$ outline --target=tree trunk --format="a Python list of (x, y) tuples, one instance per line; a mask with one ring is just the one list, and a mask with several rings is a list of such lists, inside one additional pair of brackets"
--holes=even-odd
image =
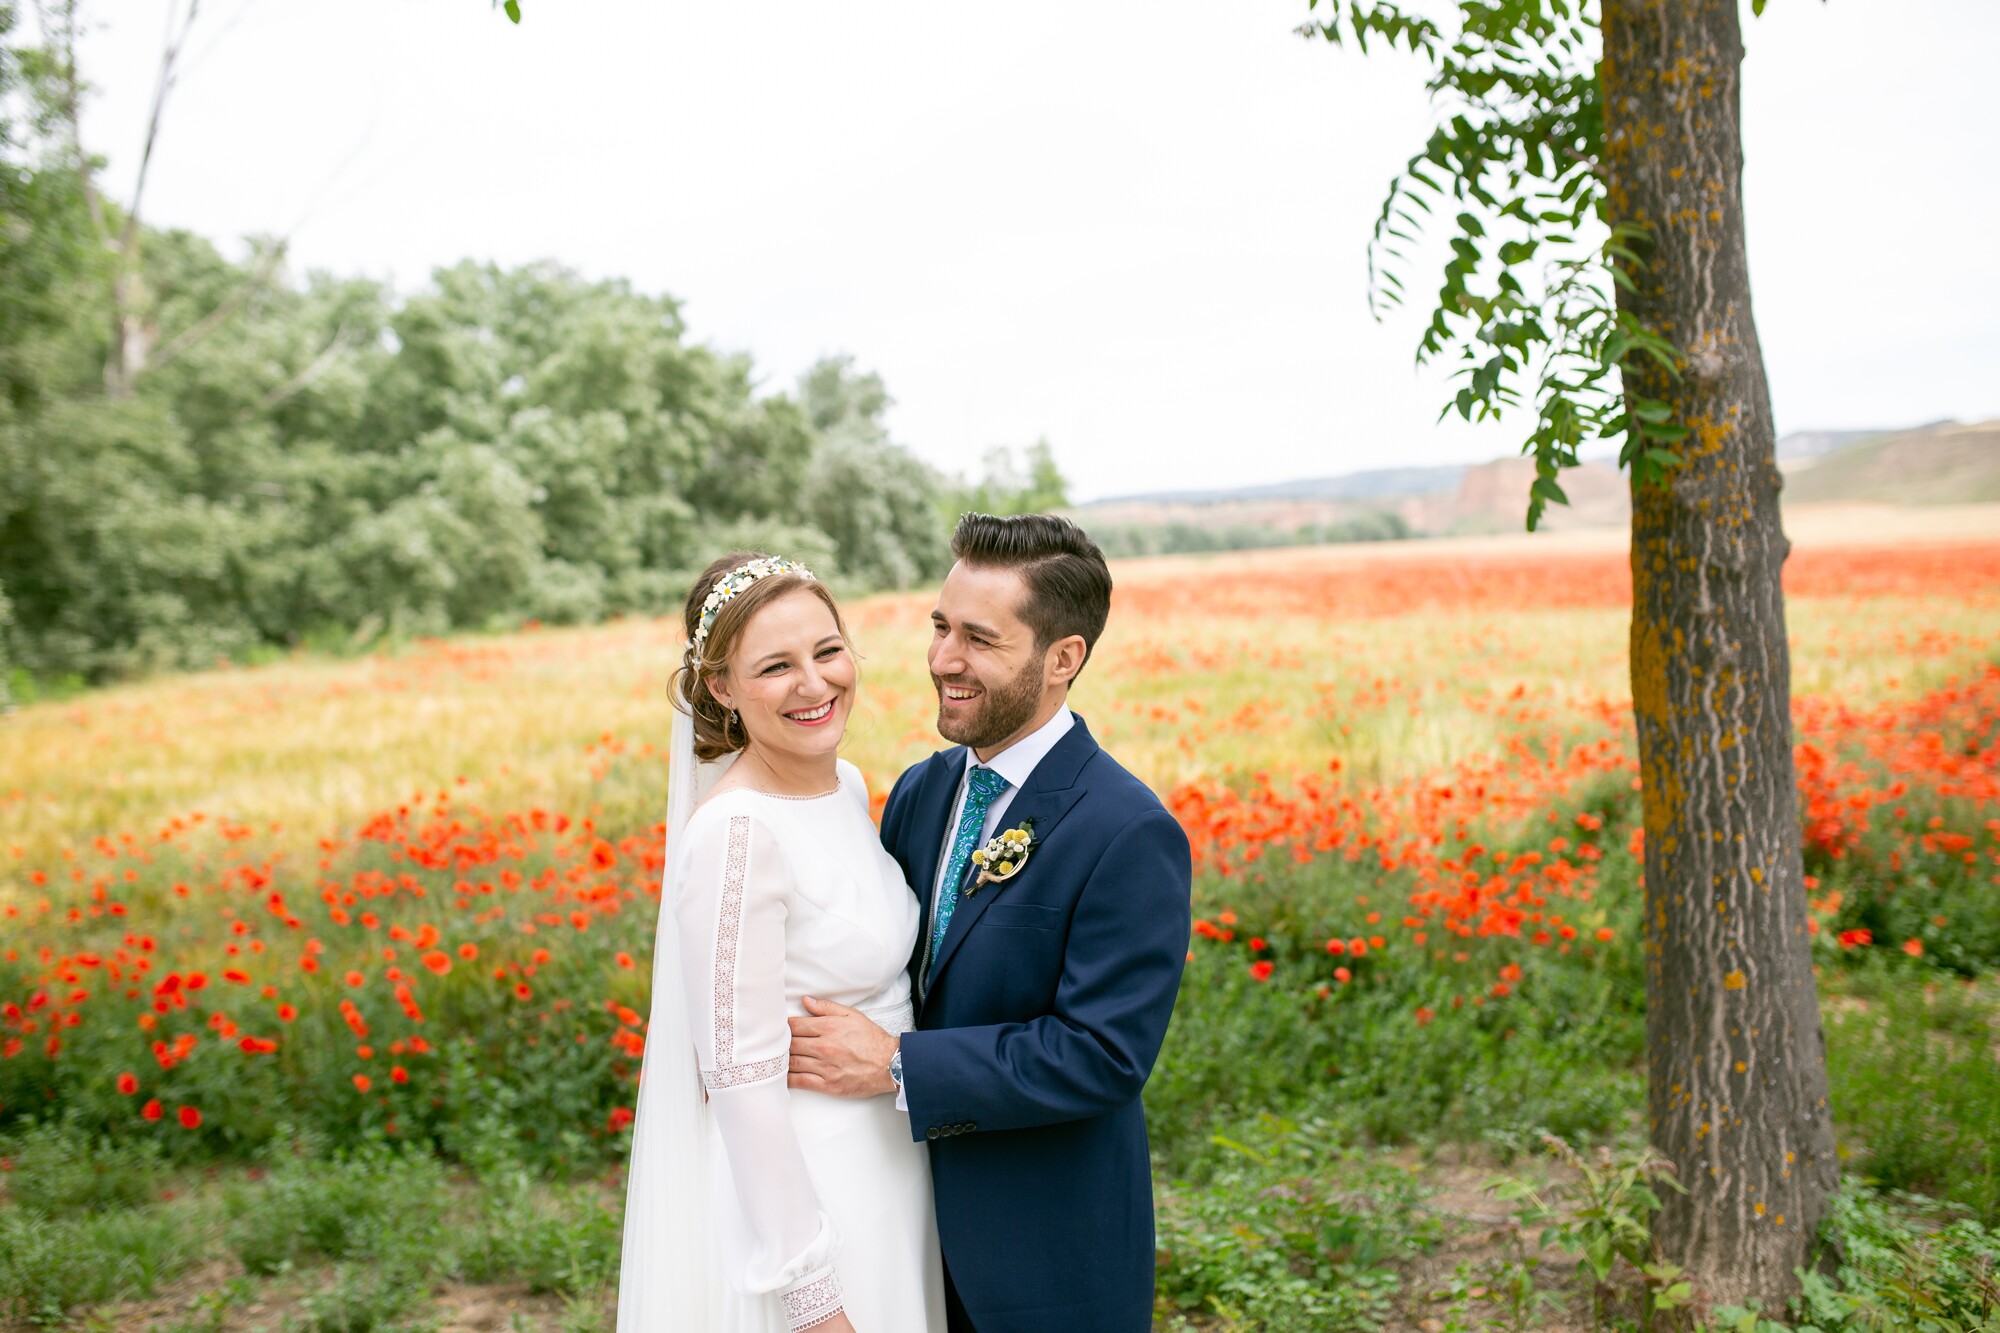
[(108, 397), (123, 398), (130, 394), (137, 380), (147, 367), (151, 351), (152, 331), (142, 313), (144, 286), (136, 253), (121, 253), (117, 259), (118, 268), (113, 284), (113, 309), (111, 335), (105, 366), (105, 384)]
[(1631, 670), (1643, 788), (1649, 1129), (1653, 1144), (1673, 1160), (1687, 1196), (1669, 1191), (1655, 1231), (1663, 1256), (1688, 1267), (1706, 1304), (1758, 1300), (1772, 1312), (1794, 1293), (1837, 1178), (1822, 1036), (1810, 955), (1795, 784), (1781, 569), (1786, 556), (1768, 389), (1751, 311), (1740, 188), (1739, 75), (1743, 55), (1736, 0), (1604, 0), (1601, 68), (1610, 221), (1637, 221), (1652, 230), (1646, 265), (1618, 295), (1620, 307), (1674, 342), (1684, 362), (1679, 380), (1648, 364), (1626, 370), (1627, 396), (1665, 400), (1689, 433), (1665, 482), (1633, 486)]

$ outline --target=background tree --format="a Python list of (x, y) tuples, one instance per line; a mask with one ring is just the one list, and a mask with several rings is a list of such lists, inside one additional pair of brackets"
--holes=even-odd
[[(805, 559), (848, 588), (903, 587), (941, 574), (961, 489), (888, 437), (884, 383), (840, 357), (811, 368), (793, 393), (759, 391), (750, 360), (688, 342), (677, 302), (618, 281), (590, 282), (555, 264), (445, 266), (418, 292), (285, 267), (282, 239), (252, 237), (240, 259), (189, 233), (148, 227), (132, 207), (104, 200), (79, 126), (88, 84), (76, 63), (77, 0), (45, 0), (25, 27), (12, 0), (0, 0), (0, 388), (0, 678), (105, 677), (232, 660), (302, 644), (352, 648), (386, 637), (675, 609), (693, 572), (718, 548), (762, 545)], [(1059, 503), (1066, 489), (1045, 445), (1019, 476), (989, 477), (974, 488), (1001, 511)], [(175, 5), (141, 161), (150, 153), (200, 0)]]
[(1781, 569), (1786, 553), (1767, 388), (1750, 306), (1742, 211), (1739, 76), (1743, 53), (1735, 0), (1600, 1), (1536, 0), (1460, 0), (1456, 36), (1388, 2), (1307, 0), (1321, 14), (1303, 30), (1333, 40), (1400, 42), (1429, 61), (1441, 119), (1429, 142), (1391, 186), (1370, 252), (1378, 299), (1394, 306), (1403, 289), (1396, 271), (1434, 204), (1459, 206), (1437, 307), (1419, 346), (1419, 361), (1456, 352), (1461, 386), (1449, 408), (1474, 421), (1531, 404), (1535, 422), (1523, 447), (1538, 465), (1527, 514), (1531, 530), (1547, 503), (1564, 501), (1557, 477), (1590, 439), (1616, 439), (1632, 476), (1632, 686), (1642, 773), (1645, 840), (1649, 1136), (1676, 1164), (1686, 1195), (1670, 1194), (1655, 1233), (1663, 1253), (1688, 1267), (1706, 1301), (1780, 1305), (1794, 1293), (1837, 1179), (1821, 1029), (1810, 961), (1793, 758)]
[(713, 550), (748, 544), (787, 550), (851, 587), (903, 586), (942, 572), (947, 482), (887, 437), (884, 384), (841, 358), (811, 369), (795, 394), (757, 392), (750, 361), (688, 342), (676, 301), (616, 281), (590, 282), (557, 265), (452, 265), (406, 296), (369, 281), (286, 273), (279, 242), (254, 238), (239, 261), (189, 233), (137, 226), (134, 253), (143, 255), (143, 366), (120, 351), (122, 248), (105, 246), (103, 217), (122, 218), (93, 194), (97, 164), (80, 151), (75, 104), (86, 87), (73, 62), (74, 5), (51, 6), (37, 35), (22, 32), (13, 5), (0, 0), (0, 388), (0, 648), (27, 678), (77, 674), (89, 679), (194, 665), (302, 644), (358, 646), (380, 637), (673, 609)]
[(821, 441), (808, 471), (802, 497), (803, 517), (835, 542), (837, 568), (845, 577), (871, 586), (902, 588), (942, 576), (948, 566), (948, 526), (940, 496), (945, 480), (911, 453), (890, 440), (884, 417), (892, 401), (879, 375), (854, 371), (851, 357), (824, 358), (801, 377), (797, 395), (809, 425)]
[(954, 498), (957, 510), (983, 512), (1002, 516), (1060, 509), (1070, 504), (1068, 484), (1055, 461), (1051, 445), (1044, 437), (1017, 455), (1015, 450), (1005, 446), (989, 450), (983, 459), (984, 475), (979, 481), (962, 486)]

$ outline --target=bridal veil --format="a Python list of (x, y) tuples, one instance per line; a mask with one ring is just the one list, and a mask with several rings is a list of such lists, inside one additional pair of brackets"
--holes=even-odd
[(700, 1079), (687, 1008), (673, 898), (673, 869), (683, 833), (696, 807), (735, 756), (704, 765), (695, 761), (693, 720), (677, 693), (669, 756), (666, 852), (653, 958), (650, 1012), (631, 1139), (617, 1309), (617, 1333), (664, 1333), (668, 1330), (708, 1330), (720, 1302), (722, 1278), (710, 1256), (709, 1111)]

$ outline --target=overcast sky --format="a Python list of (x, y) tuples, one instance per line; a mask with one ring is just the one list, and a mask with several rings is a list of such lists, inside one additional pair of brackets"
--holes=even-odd
[[(433, 266), (469, 257), (513, 264), (545, 258), (681, 298), (694, 337), (753, 357), (764, 386), (783, 389), (819, 355), (845, 351), (888, 381), (895, 437), (947, 470), (974, 471), (987, 448), (1049, 439), (1079, 498), (1486, 458), (1517, 449), (1519, 424), (1477, 430), (1434, 424), (1443, 381), (1412, 370), (1416, 314), (1377, 324), (1366, 311), (1364, 246), (1386, 182), (1431, 125), (1419, 66), (1407, 56), (1345, 52), (1292, 36), (1304, 0), (751, 3), (739, 0), (527, 0), (519, 28), (478, 0), (204, 0), (190, 61), (169, 111), (146, 204), (150, 222), (202, 231), (236, 255), (247, 232), (292, 233), (296, 264), (420, 285)], [(2000, 417), (2000, 159), (1982, 92), (2000, 36), (1997, 0), (1776, 0), (1746, 28), (1746, 192), (1755, 306), (1781, 431)], [(167, 0), (96, 0), (84, 72), (99, 87), (85, 126), (119, 193), (130, 188)]]

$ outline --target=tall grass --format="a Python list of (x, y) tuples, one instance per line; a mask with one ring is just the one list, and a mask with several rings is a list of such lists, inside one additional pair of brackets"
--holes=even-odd
[[(667, 620), (627, 620), (596, 628), (421, 642), (395, 654), (352, 660), (311, 659), (153, 680), (20, 708), (0, 721), (0, 905), (33, 896), (27, 869), (52, 865), (98, 836), (150, 839), (171, 820), (197, 812), (260, 832), (276, 825), (302, 840), (349, 827), (387, 805), (465, 779), (487, 807), (595, 811), (613, 832), (638, 832), (660, 817), (659, 773), (604, 765), (607, 736), (633, 756), (663, 749), (670, 729), (667, 677), (679, 650), (679, 630)], [(1218, 608), (1177, 602), (1178, 564), (1120, 565), (1118, 598), (1107, 635), (1076, 689), (1074, 703), (1126, 765), (1159, 789), (1217, 774), (1316, 768), (1338, 756), (1360, 780), (1387, 782), (1436, 770), (1596, 700), (1626, 700), (1625, 611), (1612, 592), (1594, 592), (1583, 606), (1548, 605), (1574, 576), (1556, 561), (1544, 573), (1550, 591), (1514, 604), (1470, 604), (1453, 592), (1451, 567), (1426, 573), (1445, 599), (1437, 605), (1367, 606), (1351, 617), (1333, 616), (1310, 598), (1281, 598), (1286, 570), (1209, 561), (1202, 576), (1230, 587), (1237, 601)], [(1924, 689), (2000, 644), (1990, 598), (1947, 587), (1854, 597), (1795, 597), (1789, 604), (1796, 693), (1861, 700)], [(846, 750), (882, 791), (902, 767), (939, 747), (925, 662), (928, 597), (905, 594), (863, 599), (848, 616), (864, 661), (863, 702)], [(1366, 583), (1362, 570), (1325, 577)]]

